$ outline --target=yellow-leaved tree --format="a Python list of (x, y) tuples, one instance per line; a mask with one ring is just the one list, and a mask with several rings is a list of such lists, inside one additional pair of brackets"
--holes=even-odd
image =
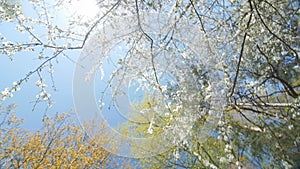
[[(46, 116), (43, 119), (43, 127), (39, 130), (35, 132), (26, 131), (21, 126), (23, 120), (17, 118), (14, 111), (15, 105), (11, 105), (6, 108), (1, 108), (0, 113), (0, 168), (30, 168), (34, 169), (39, 168), (100, 168), (116, 168), (120, 163), (113, 160), (113, 154), (104, 150), (100, 145), (109, 142), (109, 138), (103, 133), (90, 138), (76, 121), (72, 113), (57, 113), (54, 117)], [(104, 132), (106, 127), (102, 125)]]

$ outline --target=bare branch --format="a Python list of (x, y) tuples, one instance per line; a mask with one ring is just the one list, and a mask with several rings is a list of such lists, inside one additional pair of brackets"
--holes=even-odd
[(95, 22), (86, 34), (83, 41), (82, 46), (81, 44), (80, 48), (84, 48), (83, 47), (85, 44), (91, 33), (94, 29), (100, 22), (103, 18), (104, 18), (114, 9), (120, 4), (121, 0), (118, 0), (106, 13)]
[(190, 0), (190, 2), (199, 20), (201, 25), (201, 27), (204, 33), (206, 33), (206, 31), (201, 17), (194, 5), (193, 0)]
[[(229, 96), (230, 98), (233, 95), (237, 81), (240, 67), (241, 62), (242, 58), (245, 45), (246, 38), (248, 35), (246, 31), (243, 38), (242, 46), (241, 44), (241, 49), (238, 62), (237, 68), (235, 76), (233, 83), (233, 86), (231, 92)], [(252, 13), (253, 15), (252, 11), (253, 11), (252, 5), (250, 0), (249, 1), (249, 3), (251, 11), (249, 19), (247, 23), (247, 26), (245, 31), (250, 27), (250, 23), (252, 18)]]

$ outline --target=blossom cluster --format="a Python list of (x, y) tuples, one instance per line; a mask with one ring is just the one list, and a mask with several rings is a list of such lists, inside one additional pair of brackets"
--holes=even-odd
[(10, 98), (13, 97), (13, 93), (20, 90), (20, 84), (17, 82), (13, 82), (13, 86), (9, 88), (5, 88), (3, 92), (2, 90), (0, 93), (0, 100), (4, 101), (6, 98)]

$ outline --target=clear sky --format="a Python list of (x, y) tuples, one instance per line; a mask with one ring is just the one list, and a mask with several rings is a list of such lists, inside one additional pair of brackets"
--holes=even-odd
[[(76, 61), (80, 54), (79, 50), (75, 51), (67, 52), (72, 61), (69, 59), (61, 55), (56, 59), (52, 61), (54, 68), (53, 78), (56, 91), (52, 86), (52, 82), (51, 77), (46, 68), (45, 73), (42, 73), (48, 86), (46, 89), (51, 95), (52, 99), (55, 103), (52, 108), (48, 110), (47, 114), (53, 114), (57, 112), (65, 112), (74, 111), (72, 97), (72, 87), (73, 73), (76, 65), (73, 61)], [(17, 104), (16, 110), (18, 117), (26, 119), (25, 120), (24, 128), (31, 129), (37, 129), (41, 127), (42, 123), (42, 119), (48, 103), (40, 103), (36, 106), (34, 111), (31, 111), (34, 107), (36, 96), (41, 89), (35, 85), (36, 81), (40, 78), (34, 73), (27, 82), (21, 85), (21, 90), (13, 93), (15, 97), (11, 98), (7, 98), (3, 104), (3, 106), (13, 103)], [(2, 91), (7, 87), (11, 87), (13, 83), (25, 77), (27, 73), (37, 68), (43, 61), (37, 59), (39, 50), (35, 52), (22, 52), (16, 53), (13, 57), (13, 62), (7, 55), (0, 54), (0, 90)], [(25, 33), (21, 34), (17, 31), (14, 24), (6, 22), (0, 22), (0, 33), (6, 37), (6, 41), (28, 41), (29, 35)], [(31, 5), (26, 1), (22, 1), (22, 9), (26, 17), (27, 16), (35, 15)], [(56, 22), (63, 25), (65, 21), (65, 17), (60, 17), (63, 13), (56, 13)], [(69, 10), (78, 10), (80, 5), (81, 1), (78, 1), (79, 4), (75, 4), (75, 7)], [(47, 1), (48, 3), (52, 1)], [(82, 9), (86, 9), (86, 7)], [(51, 53), (49, 53), (50, 57)]]
[[(73, 72), (75, 68), (75, 64), (68, 59), (64, 57), (58, 57), (58, 63), (53, 62), (55, 70), (53, 74), (54, 81), (55, 87), (57, 91), (54, 91), (51, 85), (52, 85), (51, 79), (49, 74), (45, 74), (45, 78), (48, 84), (47, 91), (51, 92), (52, 100), (56, 102), (50, 110), (49, 108), (49, 113), (63, 112), (67, 112), (73, 110), (72, 91), (72, 84)], [(38, 79), (37, 75), (33, 74), (35, 75), (31, 76), (27, 83), (23, 83), (21, 86), (21, 90), (13, 93), (15, 97), (11, 98), (7, 98), (3, 104), (6, 105), (11, 103), (15, 103), (18, 105), (16, 111), (20, 118), (25, 118), (24, 128), (39, 128), (41, 125), (41, 120), (47, 106), (47, 103), (39, 103), (33, 112), (32, 111), (36, 99), (36, 95), (38, 94), (40, 89), (35, 84)], [(14, 56), (14, 60), (12, 61), (6, 56), (0, 55), (0, 76), (1, 80), (0, 84), (1, 92), (5, 88), (11, 86), (13, 82), (17, 81), (25, 76), (29, 72), (35, 69), (41, 62), (35, 59), (27, 53), (19, 53)], [(80, 52), (72, 52), (73, 57), (74, 61), (79, 56)]]
[[(43, 70), (42, 74), (45, 79), (48, 86), (45, 90), (51, 94), (51, 100), (56, 103), (47, 111), (48, 116), (57, 112), (75, 112), (75, 107), (73, 101), (72, 89), (73, 77), (77, 60), (80, 56), (81, 50), (72, 50), (65, 53), (70, 57), (68, 58), (61, 55), (51, 62), (54, 68), (53, 79), (55, 88), (51, 86), (53, 85), (51, 76), (47, 71), (48, 67)], [(39, 129), (42, 125), (42, 119), (47, 107), (47, 103), (38, 103), (35, 107), (36, 96), (41, 89), (34, 84), (39, 80), (38, 74), (33, 74), (29, 79), (29, 80), (21, 85), (21, 90), (13, 93), (15, 97), (11, 98), (7, 98), (3, 104), (4, 106), (13, 103), (17, 104), (16, 110), (18, 117), (26, 119), (23, 128), (30, 129)], [(14, 54), (12, 62), (8, 56), (0, 54), (0, 91), (3, 91), (7, 87), (11, 87), (13, 83), (25, 77), (27, 73), (36, 69), (43, 61), (38, 59), (39, 49), (34, 52), (21, 52)], [(68, 16), (75, 13), (81, 15), (85, 15), (87, 18), (95, 15), (97, 8), (94, 0), (76, 0), (72, 5), (63, 11), (55, 13), (55, 24), (61, 25), (63, 26), (66, 22)], [(28, 41), (29, 34), (27, 33), (20, 34), (15, 27), (15, 23), (3, 22), (0, 25), (1, 34), (6, 37), (6, 41), (18, 42), (23, 41)], [(122, 121), (122, 115), (118, 114), (116, 109), (112, 108), (109, 112), (107, 108), (103, 115), (108, 119), (111, 125), (116, 126)], [(28, 1), (22, 1), (22, 10), (25, 16), (35, 16), (35, 12)], [(95, 90), (97, 94), (96, 97), (100, 97), (99, 91), (102, 91), (105, 83), (102, 83), (98, 72), (95, 77)], [(112, 71), (113, 64), (110, 60), (111, 64), (106, 62), (104, 69), (106, 69), (105, 81), (108, 80)], [(40, 34), (45, 34), (43, 31), (36, 27), (35, 31)], [(53, 55), (53, 52), (48, 52), (49, 57)], [(46, 1), (46, 3), (51, 3), (51, 1)], [(110, 102), (110, 100), (105, 100), (105, 102)], [(116, 52), (117, 48), (113, 51)]]

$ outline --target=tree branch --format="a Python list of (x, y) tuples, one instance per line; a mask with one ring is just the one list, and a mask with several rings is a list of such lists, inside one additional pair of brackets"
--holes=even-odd
[[(236, 74), (234, 79), (233, 86), (231, 92), (229, 96), (230, 98), (233, 95), (237, 81), (240, 67), (241, 61), (242, 58), (245, 45), (246, 37), (248, 36), (246, 31), (243, 38), (243, 40), (240, 53), (237, 67)], [(249, 0), (250, 10), (251, 13), (249, 19), (247, 23), (247, 26), (245, 31), (250, 27), (250, 23), (252, 18), (252, 14), (253, 8), (250, 0)]]
[(201, 27), (204, 33), (206, 33), (206, 31), (201, 17), (194, 5), (193, 0), (190, 0), (190, 2), (199, 20), (201, 25)]
[(254, 4), (255, 11), (256, 11), (259, 18), (264, 26), (268, 31), (269, 33), (280, 41), (285, 45), (292, 51), (294, 52), (296, 59), (297, 60), (299, 60), (299, 57), (296, 50), (295, 52), (295, 49), (294, 49), (281, 38), (274, 33), (272, 32), (263, 19), (262, 16), (259, 11), (255, 2), (253, 2)]

